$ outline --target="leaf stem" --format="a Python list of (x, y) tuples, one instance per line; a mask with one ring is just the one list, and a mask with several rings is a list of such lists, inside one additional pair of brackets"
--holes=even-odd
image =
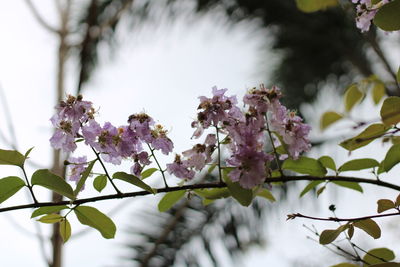
[(217, 147), (217, 161), (218, 169), (219, 181), (222, 185), (223, 181), (222, 178), (221, 161), (221, 153), (219, 135), (219, 130), (218, 126), (215, 126), (216, 130)]
[(165, 187), (165, 188), (169, 188), (168, 183), (167, 185), (165, 174), (165, 170), (162, 169), (160, 164), (155, 155), (154, 150), (151, 146), (147, 143), (149, 149), (151, 153), (151, 155), (154, 159), (157, 165), (160, 172), (161, 172)]
[(39, 203), (38, 202), (34, 194), (32, 187), (32, 185), (30, 185), (26, 172), (24, 166), (21, 167), (21, 168), (23, 172), (23, 174), (27, 184), (27, 186), (30, 192), (32, 197), (35, 204)]
[(348, 218), (329, 217), (327, 218), (316, 217), (305, 215), (299, 213), (291, 214), (288, 215), (288, 220), (298, 218), (296, 217), (309, 219), (313, 220), (326, 221), (343, 222), (347, 222), (358, 221), (368, 219), (386, 217), (392, 216), (396, 216), (400, 215), (400, 212), (395, 212), (397, 213), (378, 214), (360, 217)]
[(108, 172), (104, 164), (99, 155), (101, 153), (99, 153), (91, 146), (90, 146), (93, 151), (95, 154), (97, 159), (100, 163), (108, 179), (114, 188), (118, 195), (122, 195), (122, 192), (117, 188)]
[(271, 131), (270, 130), (269, 126), (268, 119), (267, 115), (265, 115), (267, 129), (266, 129), (268, 133), (271, 143), (275, 157), (275, 160), (278, 167), (278, 169), (282, 177), (284, 176), (284, 174), (279, 162), (278, 158), (278, 154), (275, 146)]

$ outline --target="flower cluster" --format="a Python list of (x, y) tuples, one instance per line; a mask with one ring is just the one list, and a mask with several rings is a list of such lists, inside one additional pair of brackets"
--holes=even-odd
[[(310, 143), (307, 137), (311, 127), (303, 123), (301, 118), (281, 104), (280, 99), (282, 94), (279, 88), (275, 87), (268, 89), (262, 86), (249, 90), (243, 99), (245, 109), (239, 109), (236, 96), (225, 96), (227, 89), (212, 88), (212, 98), (200, 96), (197, 119), (191, 123), (195, 130), (192, 137), (197, 139), (201, 137), (205, 130), (213, 130), (206, 137), (203, 143), (198, 143), (188, 150), (176, 155), (174, 161), (166, 165), (166, 170), (160, 169), (162, 175), (166, 171), (179, 178), (186, 179), (191, 179), (208, 164), (211, 164), (214, 151), (218, 150), (218, 158), (219, 168), (230, 167), (228, 175), (231, 180), (238, 183), (245, 188), (252, 188), (263, 183), (270, 173), (270, 164), (279, 152), (281, 160), (289, 157), (297, 159), (302, 152), (309, 150)], [(129, 117), (127, 125), (116, 127), (109, 122), (100, 125), (95, 119), (95, 112), (91, 102), (83, 101), (81, 96), (75, 97), (69, 96), (67, 100), (62, 102), (56, 107), (57, 112), (50, 120), (57, 129), (50, 140), (53, 147), (68, 152), (72, 152), (77, 148), (76, 141), (82, 141), (93, 149), (95, 153), (105, 161), (117, 165), (121, 164), (123, 159), (131, 159), (133, 163), (130, 172), (140, 178), (143, 168), (151, 163), (150, 158), (155, 150), (159, 150), (167, 156), (173, 149), (173, 143), (167, 136), (167, 132), (162, 126), (157, 124), (150, 116), (144, 113), (134, 114)], [(70, 180), (78, 182), (87, 165), (87, 157), (70, 158)], [(228, 156), (221, 154), (222, 146), (226, 147), (229, 152)], [(224, 155), (226, 166), (222, 166), (221, 160)], [(274, 148), (279, 146), (279, 151)]]
[[(245, 188), (251, 188), (262, 183), (268, 175), (268, 164), (275, 159), (273, 153), (268, 153), (266, 149), (267, 141), (267, 132), (275, 134), (275, 142), (285, 148), (286, 154), (281, 154), (281, 160), (289, 156), (297, 160), (301, 152), (309, 150), (310, 144), (307, 136), (311, 127), (303, 123), (301, 118), (293, 112), (287, 110), (280, 102), (281, 92), (276, 86), (268, 89), (261, 85), (260, 89), (253, 88), (244, 96), (243, 103), (249, 107), (243, 111), (237, 106), (238, 101), (235, 96), (225, 96), (226, 89), (213, 88), (213, 98), (208, 98), (204, 96), (199, 97), (200, 101), (199, 110), (196, 120), (192, 123), (192, 127), (196, 129), (193, 136), (198, 139), (206, 129), (213, 128), (219, 133), (225, 135), (224, 142), (229, 149), (230, 155), (226, 161), (227, 165), (235, 168), (229, 174), (230, 180), (239, 182)], [(198, 144), (191, 149), (182, 153), (183, 157), (177, 154), (174, 163), (167, 165), (168, 171), (178, 177), (191, 179), (194, 175), (194, 171), (200, 171), (207, 163), (211, 162), (211, 154), (214, 150), (216, 145), (220, 146), (220, 140), (217, 140), (215, 135), (208, 134), (204, 144)]]
[[(76, 142), (81, 139), (98, 153), (104, 161), (117, 165), (121, 164), (123, 159), (132, 159), (134, 163), (131, 169), (131, 173), (139, 177), (144, 166), (151, 163), (148, 153), (144, 150), (143, 145), (149, 146), (152, 151), (159, 150), (164, 154), (169, 154), (173, 149), (173, 143), (167, 136), (167, 131), (160, 125), (156, 124), (152, 118), (144, 113), (131, 115), (128, 120), (128, 125), (116, 127), (109, 122), (107, 122), (102, 126), (95, 120), (94, 116), (95, 112), (91, 102), (83, 101), (81, 96), (75, 97), (69, 95), (67, 100), (60, 103), (56, 108), (57, 112), (51, 119), (52, 124), (57, 128), (50, 140), (52, 146), (57, 149), (61, 149), (66, 152), (73, 152), (77, 147)], [(69, 179), (77, 181), (79, 176), (85, 169), (81, 163), (86, 162), (86, 158), (71, 159), (69, 161), (76, 164), (72, 166), (72, 174)]]
[(367, 32), (369, 29), (372, 21), (379, 9), (381, 7), (389, 2), (391, 0), (382, 0), (377, 3), (373, 4), (372, 0), (352, 0), (353, 3), (356, 4), (356, 10), (357, 14), (356, 19), (356, 25), (361, 31), (362, 32)]

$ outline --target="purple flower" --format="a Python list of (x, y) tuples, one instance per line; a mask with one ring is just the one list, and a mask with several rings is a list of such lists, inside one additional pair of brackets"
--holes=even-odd
[(267, 176), (266, 165), (266, 161), (272, 161), (273, 157), (263, 151), (256, 151), (247, 147), (242, 147), (226, 162), (231, 166), (237, 167), (228, 174), (228, 175), (232, 181), (237, 182), (244, 188), (250, 189), (254, 187), (263, 183)]
[[(78, 147), (75, 143), (75, 139), (76, 135), (71, 131), (69, 131), (61, 127), (56, 129), (54, 133), (50, 139), (51, 146), (56, 149), (61, 149), (66, 152), (72, 152)], [(61, 123), (66, 127), (70, 127), (70, 124), (66, 123)]]
[(192, 127), (196, 127), (197, 129), (193, 135), (194, 137), (198, 138), (202, 133), (203, 129), (206, 129), (211, 126), (217, 126), (220, 124), (229, 124), (233, 121), (243, 119), (243, 114), (237, 106), (237, 100), (235, 96), (228, 97), (224, 95), (227, 89), (217, 89), (217, 87), (213, 87), (212, 91), (213, 93), (213, 98), (208, 98), (204, 96), (199, 96), (200, 104), (198, 108), (200, 111), (197, 116), (197, 121), (192, 123)]
[(134, 114), (129, 117), (128, 121), (130, 129), (135, 132), (138, 136), (140, 138), (148, 143), (152, 142), (153, 136), (152, 138), (150, 126), (154, 125), (154, 120), (148, 115), (144, 113), (139, 113), (141, 114)]
[(203, 144), (197, 144), (191, 149), (183, 152), (182, 155), (185, 156), (186, 160), (184, 160), (185, 165), (198, 171), (201, 171), (207, 163), (211, 162), (212, 159), (211, 156), (212, 153), (215, 148), (215, 145), (207, 146)]
[[(69, 165), (68, 165), (70, 172), (69, 180), (78, 183), (81, 178), (82, 173), (86, 170), (87, 166), (87, 160), (86, 156), (82, 156), (84, 157), (77, 157), (79, 158), (71, 157), (68, 159)], [(83, 191), (83, 186), (82, 189)]]
[(143, 169), (143, 166), (148, 165), (152, 162), (149, 160), (149, 156), (147, 152), (143, 151), (133, 156), (135, 162), (133, 166), (132, 166), (130, 170), (132, 174), (138, 177), (141, 177), (141, 173)]
[(168, 155), (173, 149), (173, 144), (171, 140), (166, 136), (167, 132), (161, 125), (156, 125), (154, 130), (151, 131), (152, 138), (151, 143), (152, 147), (157, 150), (161, 150), (163, 154)]
[(189, 169), (181, 160), (180, 156), (178, 155), (177, 154), (173, 163), (167, 164), (167, 170), (169, 173), (174, 175), (179, 178), (184, 179), (191, 179), (193, 178), (195, 173), (194, 171)]

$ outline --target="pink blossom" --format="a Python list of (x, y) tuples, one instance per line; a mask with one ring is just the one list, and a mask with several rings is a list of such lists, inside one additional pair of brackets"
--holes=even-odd
[[(70, 157), (68, 160), (69, 164), (68, 167), (70, 171), (70, 173), (69, 180), (74, 181), (77, 183), (78, 183), (81, 178), (82, 173), (86, 170), (87, 166), (87, 160), (86, 156), (81, 156), (83, 157), (74, 158), (76, 157)], [(83, 186), (82, 189), (83, 191)]]

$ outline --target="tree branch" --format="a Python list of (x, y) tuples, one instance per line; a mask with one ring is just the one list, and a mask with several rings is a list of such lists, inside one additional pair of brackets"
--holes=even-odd
[[(29, 204), (13, 206), (2, 208), (0, 208), (0, 213), (9, 211), (49, 206), (68, 205), (78, 205), (105, 200), (126, 198), (149, 195), (153, 193), (146, 191), (138, 191), (134, 192), (117, 194), (113, 194), (88, 198), (67, 201), (45, 202), (41, 202)], [(304, 181), (342, 181), (372, 184), (382, 187), (389, 188), (400, 192), (400, 186), (379, 180), (344, 176), (332, 176), (320, 177), (305, 175), (303, 176), (289, 176), (270, 178), (266, 179), (266, 183), (280, 182), (287, 183), (285, 182)], [(161, 193), (172, 192), (182, 190), (209, 189), (216, 188), (225, 188), (228, 186), (224, 183), (199, 183), (201, 184), (196, 184), (155, 189), (157, 193)]]
[(394, 212), (396, 213), (378, 214), (360, 217), (348, 218), (343, 218), (331, 217), (325, 218), (309, 216), (298, 213), (294, 214), (289, 214), (287, 219), (289, 220), (297, 218), (303, 218), (315, 220), (324, 221), (344, 222), (360, 221), (361, 220), (376, 218), (393, 216), (397, 216), (400, 215), (400, 212)]

